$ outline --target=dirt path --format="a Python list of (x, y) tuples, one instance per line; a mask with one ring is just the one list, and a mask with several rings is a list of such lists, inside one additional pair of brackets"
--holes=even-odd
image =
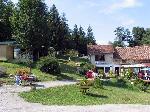
[[(91, 106), (54, 106), (48, 106), (36, 103), (30, 103), (25, 101), (21, 98), (18, 95), (19, 92), (25, 91), (29, 91), (30, 89), (30, 87), (26, 87), (10, 86), (2, 86), (4, 87), (0, 87), (0, 112), (150, 112), (150, 106), (148, 105), (113, 105), (113, 104), (111, 105), (107, 104), (109, 105)], [(41, 82), (37, 84), (42, 85), (38, 88), (43, 88), (43, 84), (45, 88), (59, 86), (73, 84), (75, 84), (75, 82), (63, 81), (56, 81), (52, 82)]]

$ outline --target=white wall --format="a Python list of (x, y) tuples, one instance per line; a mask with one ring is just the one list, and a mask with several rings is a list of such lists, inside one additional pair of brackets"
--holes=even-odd
[(105, 62), (109, 63), (113, 63), (113, 54), (105, 54)]
[(90, 55), (89, 58), (90, 62), (94, 65), (95, 65), (95, 55)]

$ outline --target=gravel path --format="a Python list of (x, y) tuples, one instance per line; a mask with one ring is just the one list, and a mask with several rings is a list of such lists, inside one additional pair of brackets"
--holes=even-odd
[[(21, 98), (18, 96), (18, 92), (27, 91), (31, 90), (30, 89), (30, 87), (10, 86), (7, 85), (7, 86), (0, 87), (0, 112), (150, 112), (150, 106), (148, 105), (127, 105), (129, 104), (123, 105), (119, 104), (119, 105), (110, 104), (97, 106), (54, 106), (48, 106), (36, 103), (29, 103), (25, 101)], [(38, 88), (46, 88), (50, 87), (66, 85), (71, 84), (75, 84), (75, 82), (63, 81), (56, 81), (52, 82), (41, 82), (37, 84), (42, 85)]]

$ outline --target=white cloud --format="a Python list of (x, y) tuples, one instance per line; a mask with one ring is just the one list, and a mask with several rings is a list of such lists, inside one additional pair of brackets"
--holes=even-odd
[(111, 10), (116, 10), (126, 8), (131, 8), (138, 7), (142, 5), (142, 3), (141, 3), (137, 0), (124, 0), (124, 1), (117, 3), (112, 4), (110, 7)]
[(104, 9), (100, 10), (101, 13), (110, 14), (115, 12), (119, 10), (130, 8), (141, 7), (143, 4), (138, 0), (120, 0), (118, 3), (118, 1), (113, 3), (110, 5), (105, 7)]

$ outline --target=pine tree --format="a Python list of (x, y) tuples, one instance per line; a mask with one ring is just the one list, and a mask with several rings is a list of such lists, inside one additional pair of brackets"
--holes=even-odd
[(87, 39), (86, 39), (84, 30), (80, 25), (79, 32), (79, 37), (80, 35), (79, 40), (79, 49), (78, 47), (79, 54), (85, 54), (86, 56), (87, 52)]
[(93, 33), (92, 27), (90, 25), (87, 30), (87, 35), (86, 36), (87, 40), (87, 44), (95, 44), (96, 43)]
[(4, 0), (0, 0), (0, 41), (3, 41), (10, 40), (12, 36), (12, 32), (10, 20), (9, 20), (12, 14), (14, 5), (13, 4), (11, 1)]
[(57, 9), (55, 5), (51, 5), (53, 6), (51, 7), (48, 15), (48, 26), (50, 30), (50, 36), (51, 42), (50, 46), (53, 47), (54, 47), (55, 50), (59, 51), (59, 47), (58, 46), (60, 45), (58, 45), (60, 29), (61, 25), (61, 18)]
[(72, 32), (72, 37), (75, 43), (75, 50), (78, 50), (79, 48), (79, 40), (80, 42), (79, 38), (80, 38), (78, 26), (77, 26), (75, 23), (74, 28)]

